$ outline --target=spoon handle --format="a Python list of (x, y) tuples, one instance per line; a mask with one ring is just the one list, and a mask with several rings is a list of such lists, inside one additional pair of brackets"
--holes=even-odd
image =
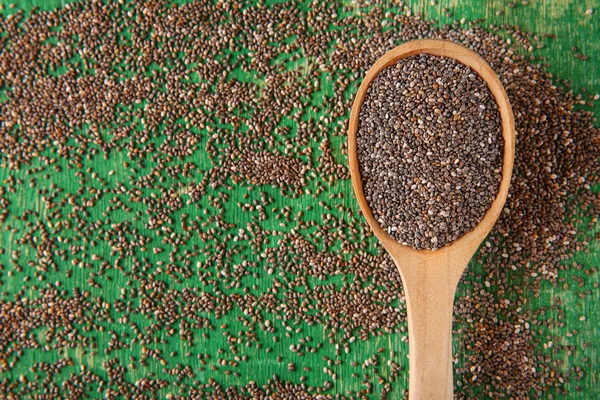
[(406, 298), (409, 334), (409, 354), (410, 360), (409, 383), (409, 400), (451, 400), (453, 396), (452, 347), (452, 324), (453, 302), (460, 275), (456, 266), (432, 265), (418, 265), (411, 268), (405, 268), (401, 272)]

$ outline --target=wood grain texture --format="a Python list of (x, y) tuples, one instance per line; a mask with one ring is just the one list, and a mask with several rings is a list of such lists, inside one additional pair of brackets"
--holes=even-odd
[[(554, 74), (556, 85), (564, 78), (572, 83), (574, 92), (579, 93), (583, 87), (590, 93), (600, 93), (600, 0), (530, 0), (527, 6), (516, 0), (517, 8), (508, 8), (509, 0), (435, 0), (435, 5), (429, 0), (406, 0), (407, 12), (418, 13), (428, 20), (436, 19), (440, 25), (462, 19), (466, 21), (484, 18), (487, 24), (518, 26), (529, 32), (555, 34), (556, 38), (543, 39), (544, 47), (533, 52), (546, 58), (547, 69)], [(530, 298), (523, 306), (525, 311), (547, 307), (547, 318), (558, 318), (560, 314), (551, 307), (559, 300), (567, 311), (564, 317), (564, 327), (543, 331), (540, 339), (547, 348), (544, 353), (553, 361), (560, 357), (565, 372), (582, 366), (584, 372), (580, 380), (569, 381), (565, 385), (569, 393), (568, 399), (600, 399), (600, 303), (598, 299), (599, 274), (587, 276), (583, 270), (572, 274), (583, 281), (583, 287), (571, 279), (557, 286), (545, 283), (537, 299), (525, 288), (524, 295)], [(358, 392), (364, 388), (358, 380), (344, 379), (354, 372), (362, 377), (372, 373), (372, 368), (361, 368), (367, 358), (377, 354), (380, 358), (379, 370), (384, 377), (392, 376), (386, 364), (388, 351), (395, 353), (403, 370), (390, 395), (391, 400), (401, 398), (407, 382), (406, 375), (408, 346), (404, 332), (357, 340), (344, 364), (331, 366), (339, 378), (331, 383), (336, 393)], [(221, 376), (217, 379), (224, 385), (241, 385), (251, 380), (260, 385), (264, 384), (275, 374), (285, 380), (297, 379), (298, 375), (287, 371), (287, 361), (294, 362), (301, 372), (303, 366), (311, 367), (313, 371), (306, 373), (306, 384), (318, 386), (323, 383), (322, 371), (325, 358), (335, 361), (339, 359), (335, 351), (324, 348), (314, 357), (298, 357), (294, 354), (283, 363), (276, 362), (277, 355), (291, 343), (291, 339), (283, 338), (269, 355), (254, 348), (248, 348), (243, 351), (253, 361), (247, 365), (247, 375), (238, 378), (233, 375)], [(86, 368), (92, 371), (108, 359), (103, 354), (93, 355), (78, 349), (64, 351), (76, 361), (76, 368)], [(0, 4), (7, 6), (16, 2), (18, 9), (28, 10), (34, 5), (47, 10), (63, 6), (73, 0), (0, 0)], [(335, 183), (328, 194), (345, 195), (343, 206), (358, 209), (348, 181)], [(600, 265), (600, 247), (596, 241), (589, 246), (589, 254), (579, 254), (574, 260), (583, 265)], [(303, 334), (325, 342), (331, 339), (321, 326), (302, 326)], [(490, 272), (490, 267), (472, 260), (468, 268), (475, 276), (484, 279)], [(121, 165), (125, 159), (118, 155), (104, 161), (106, 172), (114, 167), (116, 177), (123, 172)], [(9, 254), (17, 239), (12, 233), (3, 230), (0, 234), (0, 244)], [(464, 365), (466, 350), (455, 339), (453, 364)], [(138, 379), (148, 373), (161, 374), (161, 368), (148, 368), (129, 373), (129, 378)], [(38, 358), (41, 353), (27, 352), (21, 356), (23, 360), (55, 362), (50, 356)], [(79, 180), (64, 167), (63, 177), (51, 176), (49, 182), (70, 179), (75, 183)], [(215, 348), (227, 348), (228, 344), (224, 337), (215, 334), (211, 339)], [(23, 203), (41, 202), (30, 192), (22, 194), (21, 202), (13, 207), (21, 207)], [(314, 204), (314, 199), (298, 198), (294, 212)], [(198, 373), (198, 379), (204, 382), (217, 375), (210, 371)], [(227, 322), (235, 326), (237, 318), (247, 318), (241, 312), (235, 311)], [(377, 398), (383, 386), (375, 383), (368, 398)], [(335, 159), (345, 161), (345, 156), (339, 148), (334, 148)], [(459, 287), (457, 296), (470, 296), (469, 288)], [(116, 355), (126, 363), (131, 348)], [(175, 350), (182, 354), (188, 349), (183, 345), (177, 349), (165, 347), (164, 352)], [(0, 181), (12, 176), (8, 170), (0, 170)], [(272, 344), (272, 337), (261, 331), (261, 340)], [(204, 366), (194, 359), (189, 361), (195, 371)], [(104, 297), (109, 301), (114, 300), (111, 293), (91, 293)], [(573, 351), (568, 356), (566, 351), (554, 351), (559, 347), (572, 347)], [(323, 94), (331, 93), (331, 83), (324, 83)], [(282, 202), (277, 191), (267, 191), (269, 195)], [(589, 60), (583, 61), (574, 56), (579, 53), (587, 55)], [(389, 1), (389, 8), (400, 6), (398, 1)], [(318, 219), (318, 213), (307, 213), (307, 218)], [(596, 102), (594, 108), (597, 116), (600, 111), (600, 102)], [(499, 32), (508, 40), (514, 40), (509, 33)], [(82, 273), (78, 278), (83, 284), (88, 277)], [(337, 276), (326, 283), (333, 284), (341, 280)], [(489, 398), (483, 389), (478, 399)], [(365, 238), (371, 245), (375, 246), (375, 238)], [(107, 335), (99, 338), (99, 342), (111, 340)], [(592, 15), (585, 14), (586, 9), (595, 9)], [(23, 174), (15, 178), (26, 180), (30, 178)], [(591, 291), (592, 296), (579, 296), (586, 291)], [(228, 215), (233, 219), (244, 219), (239, 215)], [(509, 293), (506, 297), (511, 300), (518, 298)], [(358, 368), (350, 367), (350, 362), (357, 362)], [(530, 54), (527, 48), (521, 48), (521, 53)], [(112, 275), (113, 280), (121, 284), (118, 276)], [(212, 355), (215, 361), (220, 356), (215, 351)], [(161, 399), (171, 393), (160, 392)], [(0, 380), (7, 378), (20, 379), (16, 377), (0, 376)], [(3, 290), (18, 291), (4, 286)], [(40, 331), (38, 336), (43, 337), (46, 332)], [(7, 7), (3, 13), (12, 13)], [(592, 233), (598, 232), (597, 224)], [(563, 398), (554, 394), (554, 399)]]

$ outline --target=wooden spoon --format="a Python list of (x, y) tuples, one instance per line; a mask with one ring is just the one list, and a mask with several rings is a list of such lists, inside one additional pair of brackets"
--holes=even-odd
[[(498, 78), (490, 66), (478, 54), (463, 46), (449, 41), (424, 39), (408, 42), (393, 49), (380, 58), (367, 73), (357, 93), (351, 112), (348, 137), (348, 152), (352, 183), (361, 210), (375, 234), (392, 257), (400, 273), (405, 293), (408, 319), (410, 368), (409, 379), (409, 399), (414, 400), (440, 400), (453, 399), (452, 357), (452, 317), (455, 292), (459, 281), (468, 263), (499, 217), (508, 193), (514, 158), (515, 134), (513, 113), (506, 94)], [(496, 198), (482, 220), (475, 228), (447, 246), (436, 250), (417, 250), (401, 244), (387, 234), (374, 218), (364, 195), (357, 154), (356, 136), (359, 124), (359, 112), (369, 85), (382, 69), (394, 64), (399, 60), (420, 53), (426, 53), (437, 56), (451, 57), (475, 70), (487, 84), (499, 107), (504, 143), (502, 178)]]

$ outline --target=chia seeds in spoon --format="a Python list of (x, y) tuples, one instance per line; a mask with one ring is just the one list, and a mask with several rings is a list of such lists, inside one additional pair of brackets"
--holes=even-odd
[(502, 176), (503, 140), (500, 115), (494, 98), (484, 80), (470, 68), (451, 58), (422, 54), (403, 59), (380, 72), (370, 85), (361, 107), (357, 140), (357, 148), (364, 194), (376, 220), (389, 235), (403, 244), (419, 249), (435, 249), (449, 244), (474, 228), (483, 218), (496, 196)]

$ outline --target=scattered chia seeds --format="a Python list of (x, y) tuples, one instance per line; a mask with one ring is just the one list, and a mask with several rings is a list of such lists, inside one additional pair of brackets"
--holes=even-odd
[(502, 176), (503, 143), (501, 121), (497, 105), (484, 80), (470, 68), (453, 59), (422, 54), (403, 59), (380, 72), (371, 83), (361, 106), (357, 136), (357, 150), (365, 197), (376, 219), (384, 230), (401, 243), (419, 249), (435, 249), (449, 244), (474, 228), (482, 219), (496, 196)]
[[(595, 96), (575, 93), (551, 76), (533, 55), (541, 39), (516, 27), (457, 22), (442, 28), (405, 8), (391, 9), (385, 4), (312, 2), (310, 9), (295, 2), (253, 5), (235, 2), (192, 2), (176, 5), (169, 1), (109, 2), (86, 0), (50, 12), (33, 10), (28, 15), (10, 6), (0, 19), (0, 328), (0, 394), (16, 398), (190, 398), (209, 399), (400, 398), (407, 381), (405, 303), (398, 271), (355, 208), (345, 157), (346, 124), (355, 89), (368, 68), (384, 53), (404, 41), (426, 37), (447, 39), (462, 43), (484, 57), (498, 74), (513, 106), (517, 133), (516, 156), (512, 185), (503, 214), (463, 278), (456, 306), (456, 398), (562, 398), (591, 380), (597, 367), (589, 359), (598, 353), (598, 340), (587, 341), (596, 319), (589, 304), (598, 298), (598, 268), (572, 259), (595, 245), (600, 202), (597, 192), (600, 133), (586, 104)], [(263, 376), (265, 358), (273, 377)]]

